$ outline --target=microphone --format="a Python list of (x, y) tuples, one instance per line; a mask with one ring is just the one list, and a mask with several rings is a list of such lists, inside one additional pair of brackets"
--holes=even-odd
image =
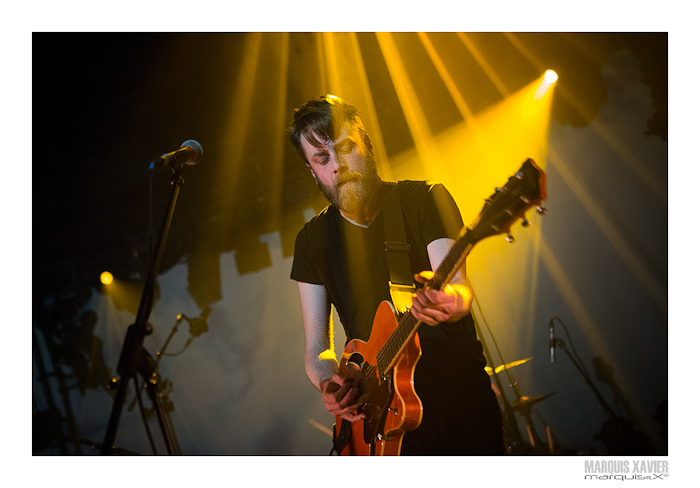
[(555, 363), (555, 347), (554, 324), (554, 319), (557, 317), (551, 317), (549, 325), (549, 339), (550, 359), (550, 363)]
[(164, 154), (154, 160), (151, 164), (151, 169), (155, 166), (169, 166), (174, 167), (183, 164), (194, 165), (200, 162), (203, 156), (203, 151), (201, 146), (197, 141), (191, 140), (186, 140), (178, 150)]

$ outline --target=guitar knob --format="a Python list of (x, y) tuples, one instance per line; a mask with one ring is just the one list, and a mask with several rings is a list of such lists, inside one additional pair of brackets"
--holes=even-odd
[(537, 214), (544, 215), (546, 213), (546, 209), (543, 207), (538, 205), (536, 208), (536, 211), (539, 213)]
[(505, 240), (510, 243), (513, 243), (515, 241), (514, 237), (510, 234), (508, 234), (505, 236)]
[(523, 219), (521, 223), (522, 227), (526, 228), (527, 227), (533, 224), (532, 223), (532, 222), (524, 218)]

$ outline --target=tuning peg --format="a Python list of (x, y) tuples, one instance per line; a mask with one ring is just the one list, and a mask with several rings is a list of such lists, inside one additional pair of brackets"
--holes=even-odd
[(546, 209), (543, 207), (539, 205), (536, 208), (536, 212), (537, 210), (538, 214), (543, 215), (546, 213)]
[(513, 236), (510, 233), (505, 236), (505, 240), (510, 243), (513, 243), (515, 240)]
[(525, 218), (523, 218), (521, 223), (522, 227), (526, 228), (527, 227), (531, 225), (533, 223)]

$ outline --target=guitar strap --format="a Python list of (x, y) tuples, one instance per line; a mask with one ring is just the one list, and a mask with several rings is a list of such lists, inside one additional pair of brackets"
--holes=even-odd
[(391, 296), (395, 309), (399, 313), (404, 313), (410, 308), (415, 290), (409, 259), (410, 246), (407, 242), (397, 183), (391, 181), (389, 193), (385, 201), (383, 218), (385, 231), (385, 245), (390, 275), (389, 287)]
[[(391, 187), (385, 203), (384, 211), (385, 245), (390, 274), (390, 280), (389, 284), (391, 297), (396, 311), (401, 314), (407, 312), (412, 305), (412, 300), (415, 294), (415, 286), (409, 260), (410, 246), (407, 242), (397, 182), (390, 182)], [(446, 336), (441, 327), (421, 327), (421, 337), (434, 337), (446, 340)]]

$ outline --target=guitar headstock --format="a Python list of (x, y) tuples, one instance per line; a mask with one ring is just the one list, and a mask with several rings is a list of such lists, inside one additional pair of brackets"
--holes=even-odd
[(482, 211), (470, 227), (469, 236), (469, 243), (474, 244), (483, 239), (492, 236), (505, 233), (507, 240), (512, 241), (513, 239), (510, 233), (510, 227), (517, 220), (522, 218), (524, 227), (530, 224), (523, 215), (528, 209), (537, 206), (539, 213), (545, 212), (540, 205), (546, 197), (546, 175), (536, 164), (532, 159), (527, 159), (520, 168), (508, 181), (503, 187), (497, 188), (493, 195), (487, 199)]
[(524, 218), (525, 211), (534, 206), (544, 212), (539, 205), (546, 196), (546, 180), (544, 172), (538, 167), (532, 159), (528, 159), (503, 187), (497, 188), (496, 192), (487, 200), (480, 214), (471, 226), (463, 228), (461, 235), (448, 254), (435, 272), (434, 277), (424, 286), (434, 289), (440, 289), (451, 280), (474, 245), (484, 238), (503, 233), (508, 233), (509, 241), (513, 240), (509, 233), (509, 229), (513, 222), (520, 218)]

